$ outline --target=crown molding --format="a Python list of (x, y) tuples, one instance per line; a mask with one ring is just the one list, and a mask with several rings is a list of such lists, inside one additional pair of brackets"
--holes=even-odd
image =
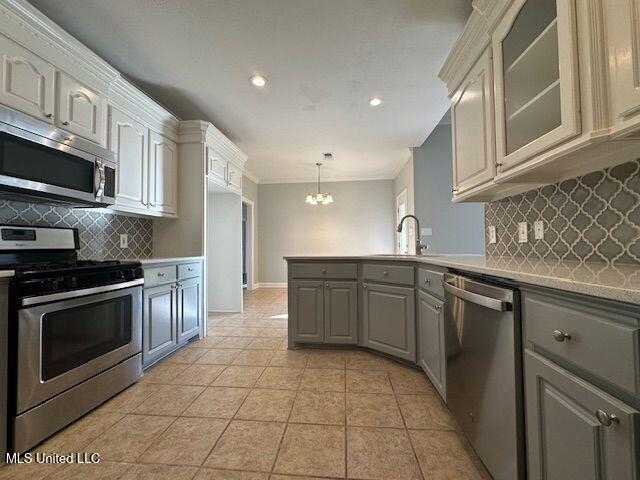
[(243, 175), (256, 184), (260, 184), (260, 180), (259, 179), (256, 175), (249, 171), (245, 169), (243, 172)]
[(394, 171), (392, 175), (393, 175), (393, 179), (397, 178), (400, 173), (404, 168), (407, 164), (409, 162), (413, 159), (413, 148), (410, 149), (411, 152), (407, 158), (402, 162), (399, 165)]
[(179, 134), (179, 143), (202, 143), (212, 148), (219, 154), (225, 158), (243, 169), (246, 161), (248, 157), (230, 140), (212, 124), (208, 122), (200, 120), (189, 120), (185, 121), (181, 121), (178, 128)]
[[(369, 181), (392, 180), (396, 178), (391, 174), (384, 174), (386, 175), (374, 176), (363, 176), (341, 177), (331, 177), (321, 178), (322, 183), (345, 182)], [(283, 178), (261, 179), (259, 184), (298, 184), (317, 183), (317, 177), (299, 177), (297, 178)]]

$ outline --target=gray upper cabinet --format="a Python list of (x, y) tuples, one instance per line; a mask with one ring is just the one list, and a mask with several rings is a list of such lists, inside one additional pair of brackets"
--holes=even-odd
[(144, 319), (143, 332), (143, 365), (147, 366), (176, 348), (178, 342), (177, 337), (177, 308), (176, 291), (174, 283), (145, 289), (143, 294), (144, 300), (144, 310), (143, 315)]
[(362, 345), (415, 363), (416, 357), (415, 324), (415, 294), (413, 288), (391, 286), (367, 283), (363, 284), (362, 316)]
[(324, 338), (323, 303), (323, 281), (319, 280), (294, 280), (289, 282), (289, 308), (290, 318), (289, 327), (291, 331), (290, 335), (294, 342), (307, 343), (318, 343), (323, 342)]
[(325, 281), (324, 296), (324, 342), (336, 344), (353, 344), (357, 343), (357, 282), (353, 281)]
[(176, 290), (178, 297), (178, 341), (183, 343), (199, 333), (201, 322), (201, 285), (200, 278), (197, 277), (179, 282)]
[(531, 351), (525, 351), (526, 406), (528, 458), (528, 480), (605, 479), (609, 480), (638, 479), (638, 435), (640, 416), (638, 411)]
[(445, 302), (420, 291), (418, 297), (418, 331), (417, 362), (429, 378), (441, 396), (446, 402), (446, 366), (445, 343), (443, 308)]

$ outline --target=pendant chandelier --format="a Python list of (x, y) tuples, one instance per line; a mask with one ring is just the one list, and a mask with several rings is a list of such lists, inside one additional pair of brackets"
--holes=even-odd
[(313, 205), (327, 205), (333, 203), (333, 198), (331, 193), (321, 193), (320, 186), (320, 168), (323, 164), (319, 162), (315, 164), (318, 168), (317, 193), (308, 193), (306, 197), (306, 203)]

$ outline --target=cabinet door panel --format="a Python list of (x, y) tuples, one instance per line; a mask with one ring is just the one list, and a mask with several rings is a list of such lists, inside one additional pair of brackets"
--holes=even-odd
[(446, 402), (446, 368), (444, 323), (443, 310), (443, 302), (423, 292), (419, 292), (418, 305), (418, 343), (417, 348), (418, 364), (424, 371), (442, 397)]
[(177, 318), (177, 303), (174, 284), (144, 289), (143, 355), (143, 362), (145, 366), (168, 353), (177, 346), (176, 330)]
[(357, 281), (347, 282), (332, 281), (325, 283), (324, 298), (324, 313), (325, 343), (346, 344), (357, 344)]
[(213, 180), (222, 185), (226, 185), (227, 175), (227, 162), (223, 160), (221, 156), (214, 150), (210, 147), (207, 147), (207, 174), (211, 180)]
[(489, 48), (481, 57), (469, 73), (453, 96), (451, 109), (452, 119), (453, 169), (454, 195), (482, 184), (492, 179), (495, 175), (494, 105), (493, 94), (493, 83), (491, 59), (491, 51)]
[(112, 107), (110, 112), (109, 147), (117, 154), (119, 166), (117, 174), (116, 195), (116, 205), (124, 206), (147, 210), (148, 156), (148, 129), (142, 124), (134, 120), (127, 115)]
[(192, 279), (181, 281), (178, 291), (178, 341), (183, 342), (198, 334), (201, 322), (200, 314), (201, 310), (201, 286), (199, 278), (192, 278)]
[(57, 96), (58, 107), (57, 126), (101, 145), (105, 145), (105, 128), (106, 104), (103, 97), (78, 81), (60, 71), (58, 75)]
[(33, 116), (44, 121), (53, 122), (54, 100), (53, 88), (55, 71), (53, 66), (28, 50), (5, 37), (0, 35), (0, 52), (2, 56), (0, 67), (0, 72), (2, 84), (0, 92), (0, 103)]
[(229, 162), (227, 168), (227, 183), (230, 188), (235, 191), (240, 192), (242, 185), (242, 171)]
[[(637, 448), (639, 412), (533, 352), (525, 351), (525, 365), (527, 425), (528, 465), (529, 480), (604, 479), (638, 479), (635, 453)], [(601, 424), (596, 415), (599, 409), (608, 415), (616, 415), (617, 421), (607, 426)]]
[(365, 283), (363, 287), (363, 345), (407, 360), (416, 362), (415, 322), (415, 294), (413, 288), (398, 287)]
[(548, 149), (564, 142), (581, 133), (576, 17), (575, 0), (516, 0), (511, 5), (494, 32), (492, 40), (496, 114), (497, 171), (499, 175)]
[(151, 131), (150, 136), (149, 159), (149, 205), (150, 209), (164, 213), (175, 214), (177, 211), (177, 145), (156, 132)]
[(323, 282), (310, 280), (294, 280), (289, 283), (290, 292), (289, 293), (290, 302), (289, 309), (291, 318), (289, 324), (292, 330), (291, 335), (294, 342), (307, 343), (320, 343), (324, 341), (323, 300)]

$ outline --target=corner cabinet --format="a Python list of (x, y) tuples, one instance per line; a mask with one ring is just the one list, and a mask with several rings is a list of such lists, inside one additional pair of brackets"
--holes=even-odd
[(496, 137), (498, 174), (505, 171), (542, 152), (579, 134), (581, 130), (578, 76), (578, 57), (575, 0), (516, 0), (507, 12), (493, 34), (494, 72), (496, 99)]
[(639, 476), (638, 456), (640, 425), (640, 413), (636, 410), (537, 354), (526, 350), (525, 363), (527, 422), (528, 475), (529, 480), (604, 479), (622, 479), (637, 480)]
[(232, 162), (228, 160), (215, 149), (211, 146), (207, 146), (206, 152), (206, 160), (207, 176), (209, 180), (218, 185), (223, 187), (233, 193), (241, 193), (242, 189), (242, 181), (243, 169), (237, 166)]
[(370, 283), (364, 283), (362, 287), (362, 345), (415, 363), (416, 357), (415, 324), (415, 293), (414, 288), (403, 287)]
[(145, 283), (143, 293), (143, 367), (146, 368), (180, 347), (192, 338), (202, 335), (204, 314), (202, 267), (202, 261), (184, 263), (143, 264)]
[(494, 122), (494, 111), (492, 61), (491, 49), (487, 49), (483, 54), (464, 79), (462, 83), (452, 96), (451, 101), (453, 156), (453, 195), (456, 196), (466, 191), (490, 181), (495, 177), (496, 170)]

